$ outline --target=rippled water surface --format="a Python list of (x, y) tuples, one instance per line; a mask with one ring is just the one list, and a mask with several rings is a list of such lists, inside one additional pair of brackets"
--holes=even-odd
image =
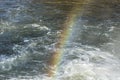
[[(82, 11), (79, 6), (74, 6), (77, 4), (77, 0), (73, 0), (69, 1), (70, 0), (62, 1), (64, 0), (59, 1), (55, 0), (50, 1), (46, 0), (0, 0), (0, 80), (120, 80), (120, 23), (120, 9), (119, 0), (102, 0), (100, 1), (94, 0), (89, 3), (84, 5)], [(59, 36), (64, 28), (62, 25), (65, 23), (68, 16), (73, 10), (73, 8), (77, 8), (77, 12), (72, 14), (77, 15), (75, 20), (72, 21), (74, 24), (71, 30), (69, 37), (63, 50), (63, 54), (59, 63), (60, 63), (54, 77), (49, 77), (47, 72), (49, 68), (50, 70), (49, 62), (53, 53), (55, 49), (55, 45), (59, 40)]]

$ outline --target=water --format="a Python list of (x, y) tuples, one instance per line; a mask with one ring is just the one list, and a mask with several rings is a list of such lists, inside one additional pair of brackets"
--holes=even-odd
[(62, 58), (58, 69), (54, 77), (47, 77), (47, 71), (49, 67), (48, 63), (52, 55), (53, 50), (55, 49), (55, 45), (59, 38), (60, 31), (64, 29), (61, 26), (65, 21), (71, 10), (71, 8), (75, 6), (66, 2), (63, 4), (56, 4), (45, 1), (39, 0), (41, 1), (35, 0), (1, 0), (0, 3), (0, 80), (120, 80), (120, 56), (119, 52), (120, 52), (119, 48), (120, 40), (120, 22), (119, 24), (120, 18), (120, 10), (119, 1), (115, 0), (107, 1), (97, 1), (95, 0), (91, 3), (86, 5), (82, 11), (81, 16), (78, 15), (71, 33), (70, 39), (69, 39), (65, 48), (64, 49), (64, 53)]

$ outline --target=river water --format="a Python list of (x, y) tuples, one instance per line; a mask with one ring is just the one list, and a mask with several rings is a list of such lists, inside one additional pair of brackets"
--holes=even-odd
[(48, 63), (52, 55), (53, 50), (55, 49), (55, 45), (59, 38), (58, 36), (63, 29), (61, 26), (65, 21), (67, 19), (67, 15), (71, 12), (71, 8), (75, 6), (69, 2), (61, 3), (55, 3), (54, 1), (40, 0), (0, 0), (0, 80), (120, 80), (120, 23), (120, 9), (119, 0), (103, 0), (99, 1), (95, 0), (89, 4), (86, 5), (79, 16), (79, 9), (77, 14), (77, 18), (74, 22), (75, 25), (73, 27), (70, 38), (67, 43), (66, 47), (64, 49), (64, 54), (62, 55), (60, 64), (58, 69), (54, 77), (47, 77), (47, 71), (49, 67)]

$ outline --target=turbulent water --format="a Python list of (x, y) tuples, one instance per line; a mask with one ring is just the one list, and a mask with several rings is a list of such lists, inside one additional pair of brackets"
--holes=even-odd
[(67, 42), (66, 46), (64, 49), (64, 54), (63, 54), (57, 71), (54, 77), (47, 77), (47, 71), (49, 68), (48, 64), (53, 52), (56, 43), (59, 39), (59, 35), (63, 29), (61, 26), (65, 21), (71, 9), (74, 5), (68, 4), (51, 4), (46, 1), (40, 0), (0, 0), (0, 80), (120, 80), (120, 23), (120, 11), (119, 0), (109, 0), (104, 0), (98, 1), (94, 0), (91, 4), (85, 6), (82, 12), (80, 17), (79, 14), (74, 22), (75, 24), (72, 29), (71, 33), (70, 38)]

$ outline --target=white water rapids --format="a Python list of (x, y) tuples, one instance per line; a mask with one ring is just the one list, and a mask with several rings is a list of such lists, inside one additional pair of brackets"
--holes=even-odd
[[(58, 39), (58, 34), (60, 34), (61, 30), (62, 30), (60, 26), (64, 21), (66, 18), (66, 12), (70, 10), (71, 5), (61, 5), (52, 5), (40, 3), (34, 3), (30, 2), (33, 0), (1, 0), (0, 3), (0, 59), (0, 80), (120, 80), (120, 26), (119, 19), (116, 21), (110, 18), (106, 19), (108, 20), (103, 20), (97, 21), (95, 17), (93, 18), (89, 17), (85, 17), (84, 13), (84, 11), (82, 16), (80, 17), (78, 16), (77, 20), (74, 22), (75, 24), (71, 32), (71, 35), (64, 50), (59, 67), (55, 75), (55, 77), (47, 77), (47, 75), (46, 70), (49, 69), (48, 62), (52, 54), (52, 52), (55, 48), (55, 45)], [(119, 12), (119, 10), (115, 12), (115, 9), (113, 13), (116, 17), (120, 17)], [(108, 11), (104, 12), (104, 9), (101, 9), (102, 14), (107, 14), (110, 12)]]

